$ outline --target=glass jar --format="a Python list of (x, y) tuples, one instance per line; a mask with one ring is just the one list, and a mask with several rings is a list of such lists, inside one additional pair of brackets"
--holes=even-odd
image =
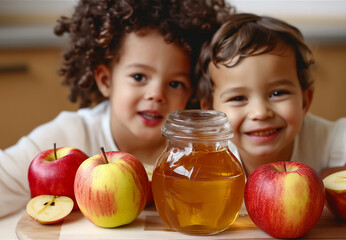
[(183, 233), (195, 235), (211, 235), (226, 230), (237, 218), (243, 202), (245, 179), (242, 167), (238, 159), (233, 155), (228, 146), (229, 141), (233, 136), (233, 128), (225, 113), (212, 110), (178, 110), (170, 113), (162, 128), (162, 134), (166, 139), (166, 147), (156, 162), (152, 180), (152, 187), (154, 199), (157, 210), (163, 221), (173, 229)]

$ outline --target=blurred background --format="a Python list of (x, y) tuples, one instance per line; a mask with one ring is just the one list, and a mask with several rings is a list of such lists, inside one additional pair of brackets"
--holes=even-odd
[[(54, 35), (53, 31), (57, 18), (62, 15), (70, 16), (77, 0), (0, 0), (0, 140), (0, 148), (4, 149), (14, 144), (22, 136), (27, 134), (37, 126), (52, 119), (63, 110), (77, 110), (78, 106), (69, 102), (68, 97), (68, 89), (61, 85), (61, 79), (56, 72), (62, 62), (61, 54), (67, 41), (65, 37), (59, 38)], [(253, 0), (240, 0), (236, 1), (228, 0), (240, 12), (248, 12), (280, 18), (296, 26), (302, 31), (316, 58), (316, 63), (313, 73), (315, 80), (315, 95), (310, 112), (330, 120), (335, 120), (341, 117), (346, 117), (346, 1), (340, 0), (273, 0), (269, 1)]]

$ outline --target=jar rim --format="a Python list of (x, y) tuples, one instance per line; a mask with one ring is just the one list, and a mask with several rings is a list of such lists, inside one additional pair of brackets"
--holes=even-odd
[(208, 110), (194, 109), (192, 110), (177, 110), (170, 112), (166, 120), (161, 128), (162, 136), (166, 138), (171, 139), (185, 141), (189, 140), (192, 141), (220, 141), (229, 140), (234, 136), (233, 128), (230, 121), (225, 113), (215, 110)]

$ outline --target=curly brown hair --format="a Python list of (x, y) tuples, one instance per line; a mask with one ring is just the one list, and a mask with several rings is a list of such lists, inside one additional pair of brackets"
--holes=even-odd
[(63, 54), (64, 61), (58, 73), (63, 77), (63, 84), (70, 87), (70, 101), (79, 103), (80, 107), (86, 107), (105, 99), (97, 87), (94, 77), (94, 69), (101, 64), (109, 66), (113, 61), (118, 59), (123, 37), (127, 33), (147, 28), (157, 30), (162, 34), (168, 43), (177, 42), (191, 55), (192, 67), (196, 62), (203, 42), (212, 37), (213, 33), (232, 15), (235, 9), (223, 0), (127, 0), (80, 0), (71, 18), (61, 17), (54, 31), (56, 35), (61, 36), (65, 33), (69, 34), (70, 44)]
[(281, 20), (266, 16), (259, 16), (254, 14), (242, 13), (232, 15), (229, 20), (220, 27), (211, 40), (206, 42), (203, 46), (201, 51), (199, 60), (195, 70), (198, 81), (197, 98), (206, 100), (206, 103), (212, 106), (213, 101), (212, 96), (213, 86), (213, 82), (210, 78), (208, 67), (210, 63), (223, 65), (230, 68), (235, 66), (242, 62), (247, 57), (271, 52), (277, 45), (282, 43), (285, 47), (289, 47), (295, 52), (298, 77), (302, 90), (305, 90), (314, 83), (310, 76), (310, 66), (314, 63), (314, 59), (311, 50), (304, 41), (302, 33), (295, 27)]

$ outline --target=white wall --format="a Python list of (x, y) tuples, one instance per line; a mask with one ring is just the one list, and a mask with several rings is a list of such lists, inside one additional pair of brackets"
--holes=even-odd
[(248, 12), (260, 15), (267, 15), (279, 18), (288, 22), (298, 27), (309, 41), (330, 42), (341, 42), (346, 43), (346, 0), (285, 0), (287, 1), (279, 0), (226, 0), (234, 6), (235, 6), (238, 12)]
[[(346, 0), (243, 0), (226, 0), (237, 8), (238, 12), (249, 12), (261, 15), (268, 15), (280, 18), (294, 25), (300, 29), (308, 41), (323, 42), (332, 43), (330, 42), (346, 43)], [(51, 45), (55, 45), (63, 43), (64, 39), (58, 38), (54, 35), (52, 30), (55, 24), (55, 20), (61, 15), (70, 15), (78, 0), (0, 0), (0, 47), (14, 47), (26, 45), (38, 46)], [(15, 23), (7, 24), (4, 19), (19, 19), (21, 16), (24, 20), (24, 24), (18, 23), (19, 20)], [(34, 18), (36, 22), (29, 22)], [(41, 22), (39, 17), (43, 17)], [(12, 16), (19, 16), (17, 18)]]

